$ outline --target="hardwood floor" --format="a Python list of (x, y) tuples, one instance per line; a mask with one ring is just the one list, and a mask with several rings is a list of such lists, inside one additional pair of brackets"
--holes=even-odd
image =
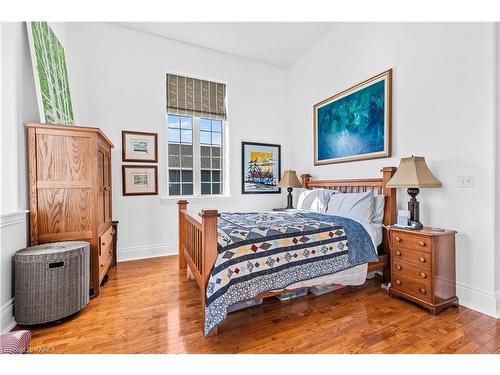
[(447, 309), (435, 318), (419, 307), (408, 302), (389, 297), (376, 280), (368, 280), (364, 287), (347, 288), (318, 297), (311, 295), (293, 301), (282, 303), (275, 298), (265, 300), (262, 305), (230, 314), (219, 330), (219, 335), (203, 339), (201, 332), (201, 316), (199, 291), (194, 281), (186, 281), (185, 272), (178, 272), (176, 256), (120, 263), (110, 271), (108, 283), (101, 289), (101, 294), (82, 311), (58, 325), (51, 324), (31, 329), (33, 333), (32, 352), (67, 353), (500, 353), (500, 321), (463, 307)]

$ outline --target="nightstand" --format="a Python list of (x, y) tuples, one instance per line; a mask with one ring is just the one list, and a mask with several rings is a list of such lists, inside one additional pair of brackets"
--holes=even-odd
[(416, 303), (427, 309), (435, 316), (442, 310), (450, 306), (458, 307), (458, 299), (456, 295), (455, 262), (455, 237), (456, 231), (431, 228), (424, 228), (420, 230), (412, 230), (390, 227), (391, 265), (391, 286), (389, 290), (389, 295), (407, 299)]

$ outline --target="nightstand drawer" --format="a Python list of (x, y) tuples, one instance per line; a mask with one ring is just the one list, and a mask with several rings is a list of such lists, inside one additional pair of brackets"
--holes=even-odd
[(392, 260), (393, 264), (394, 264), (400, 260), (414, 264), (418, 265), (423, 268), (430, 269), (431, 267), (431, 254), (429, 253), (402, 248), (396, 247), (398, 248), (393, 248), (391, 256), (392, 256)]
[(394, 259), (392, 263), (392, 268), (393, 272), (405, 276), (403, 277), (408, 277), (430, 285), (431, 281), (431, 272), (429, 269), (409, 263), (404, 262), (397, 259)]
[(400, 247), (417, 250), (418, 251), (430, 252), (432, 247), (432, 242), (430, 238), (426, 237), (409, 234), (399, 232), (397, 233), (392, 233), (392, 247)]
[(409, 278), (397, 273), (393, 273), (393, 279), (390, 287), (407, 294), (415, 298), (428, 302), (432, 302), (431, 284), (429, 283), (417, 281)]

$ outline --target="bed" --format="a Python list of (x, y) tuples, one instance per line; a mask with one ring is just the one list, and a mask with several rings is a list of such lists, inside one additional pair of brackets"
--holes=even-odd
[(202, 221), (188, 213), (186, 200), (178, 200), (179, 230), (179, 269), (187, 269), (190, 276), (196, 280), (201, 292), (203, 335), (216, 334), (218, 327), (224, 320), (231, 305), (252, 298), (267, 298), (308, 286), (332, 283), (347, 285), (358, 285), (364, 283), (367, 272), (381, 271), (385, 282), (390, 281), (389, 242), (385, 226), (394, 224), (396, 217), (396, 190), (385, 186), (397, 168), (386, 167), (381, 170), (382, 177), (378, 178), (341, 180), (313, 180), (309, 174), (302, 175), (303, 189), (328, 189), (344, 193), (359, 193), (371, 191), (384, 197), (383, 221), (378, 229), (379, 235), (374, 234), (362, 223), (347, 217), (300, 211), (239, 213), (220, 213), (215, 210), (202, 210), (199, 214)]

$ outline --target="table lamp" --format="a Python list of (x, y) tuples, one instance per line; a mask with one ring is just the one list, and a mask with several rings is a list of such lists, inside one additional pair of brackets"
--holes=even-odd
[(292, 194), (293, 188), (297, 188), (302, 187), (302, 185), (297, 176), (295, 171), (291, 170), (286, 170), (283, 175), (281, 179), (278, 183), (277, 186), (281, 188), (287, 188), (288, 193), (287, 200), (287, 205), (286, 209), (293, 209)]
[(421, 230), (423, 226), (419, 219), (419, 203), (416, 198), (419, 193), (419, 188), (436, 187), (441, 187), (441, 182), (437, 180), (428, 167), (424, 157), (413, 156), (408, 158), (402, 158), (399, 166), (396, 172), (386, 185), (389, 188), (393, 188), (408, 187), (407, 191), (411, 198), (408, 203), (408, 209), (410, 212), (410, 220), (409, 225), (411, 229)]

